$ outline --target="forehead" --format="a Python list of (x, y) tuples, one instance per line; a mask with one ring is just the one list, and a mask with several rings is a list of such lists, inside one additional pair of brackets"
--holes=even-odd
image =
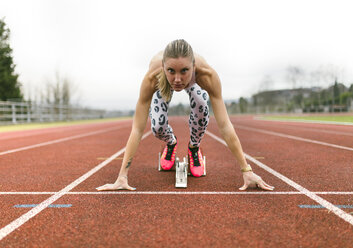
[(164, 65), (168, 67), (178, 68), (181, 67), (188, 67), (192, 66), (192, 62), (191, 58), (187, 57), (180, 57), (176, 58), (166, 58), (164, 62)]

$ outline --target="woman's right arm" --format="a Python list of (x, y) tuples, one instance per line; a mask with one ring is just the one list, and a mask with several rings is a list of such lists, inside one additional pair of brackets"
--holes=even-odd
[(160, 71), (162, 67), (155, 65), (151, 61), (149, 72), (145, 76), (141, 85), (139, 97), (136, 107), (131, 132), (127, 144), (119, 174), (114, 184), (107, 184), (97, 188), (98, 191), (105, 190), (112, 190), (123, 189), (134, 190), (136, 189), (128, 185), (127, 175), (133, 159), (139, 144), (142, 138), (146, 125), (148, 117), (151, 100), (153, 95), (156, 90), (156, 76)]
[(147, 74), (144, 79), (141, 86), (139, 98), (137, 103), (133, 120), (133, 123), (131, 131), (126, 147), (122, 164), (120, 171), (119, 176), (127, 176), (129, 168), (132, 162), (132, 160), (135, 154), (144, 132), (148, 118), (150, 105), (153, 94), (155, 90), (153, 86), (155, 85), (152, 81), (155, 76), (153, 72)]

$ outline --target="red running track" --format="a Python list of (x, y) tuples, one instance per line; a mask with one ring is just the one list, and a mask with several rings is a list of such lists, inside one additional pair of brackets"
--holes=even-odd
[[(95, 192), (96, 187), (115, 180), (119, 170), (124, 148), (131, 128), (131, 121), (122, 121), (0, 134), (0, 154), (6, 151), (41, 143), (45, 145), (0, 155), (0, 247), (181, 247), (251, 247), (350, 247), (353, 242), (353, 225), (330, 209), (302, 209), (299, 205), (317, 205), (318, 203), (273, 174), (256, 165), (260, 162), (303, 187), (313, 194), (333, 205), (353, 205), (353, 192), (352, 171), (353, 151), (294, 139), (290, 137), (298, 137), (352, 148), (353, 127), (346, 126), (258, 121), (249, 116), (231, 117), (246, 154), (254, 158), (256, 163), (249, 161), (255, 172), (267, 182), (276, 187), (274, 192), (265, 192), (255, 189), (241, 192), (237, 189), (242, 185), (242, 177), (237, 164), (227, 148), (209, 135), (204, 136), (202, 147), (207, 159), (207, 176), (200, 178), (188, 177), (188, 189), (174, 189), (175, 172), (157, 172), (157, 161), (161, 143), (151, 135), (142, 140), (129, 173), (129, 184), (138, 188), (136, 192), (119, 191), (115, 192)], [(28, 212), (39, 208), (15, 208), (19, 204), (39, 204), (51, 197), (57, 197), (51, 204), (72, 204), (67, 208), (45, 208), (7, 234), (7, 228), (15, 226), (13, 221), (21, 222)], [(169, 120), (179, 139), (178, 157), (186, 156), (188, 137), (187, 117), (176, 117)], [(73, 182), (119, 151), (117, 157), (81, 182)], [(216, 124), (212, 118), (208, 129), (210, 133), (220, 137)], [(345, 216), (351, 216), (353, 209), (342, 209)], [(58, 143), (49, 144), (45, 143), (54, 140)], [(68, 185), (75, 186), (65, 190)], [(148, 127), (145, 132), (149, 134)]]

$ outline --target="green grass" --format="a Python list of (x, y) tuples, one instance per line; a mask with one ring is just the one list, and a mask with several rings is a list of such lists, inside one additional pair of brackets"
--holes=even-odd
[(61, 122), (41, 123), (32, 123), (5, 125), (1, 126), (1, 123), (0, 125), (0, 133), (3, 132), (17, 131), (24, 130), (40, 129), (45, 128), (59, 127), (64, 126), (77, 125), (82, 124), (97, 123), (113, 121), (119, 120), (130, 119), (129, 117), (121, 117), (119, 118), (113, 118), (101, 119), (87, 120), (69, 121)]
[(334, 122), (341, 122), (352, 123), (353, 125), (353, 114), (351, 115), (338, 115), (332, 114), (334, 115), (317, 115), (319, 116), (311, 115), (297, 115), (293, 116), (293, 115), (288, 116), (284, 115), (276, 116), (263, 116), (264, 119), (275, 120), (290, 120), (301, 121), (299, 120), (308, 121), (315, 121)]

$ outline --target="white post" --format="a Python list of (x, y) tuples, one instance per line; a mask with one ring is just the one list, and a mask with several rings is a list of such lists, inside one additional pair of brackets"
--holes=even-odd
[(29, 103), (27, 103), (27, 122), (30, 123), (31, 121), (31, 106), (33, 106)]
[(15, 104), (11, 104), (12, 110), (12, 123), (15, 124), (17, 123), (16, 118), (16, 108)]

